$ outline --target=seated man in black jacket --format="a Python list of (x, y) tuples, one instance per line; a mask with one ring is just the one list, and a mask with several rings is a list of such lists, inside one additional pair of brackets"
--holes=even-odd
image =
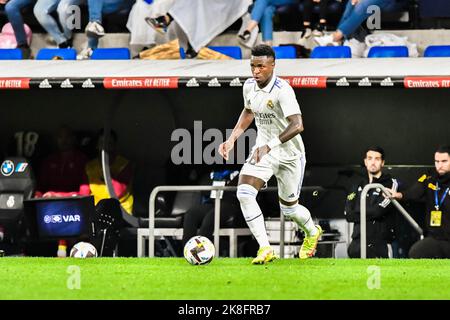
[(423, 174), (413, 186), (403, 192), (392, 192), (392, 198), (407, 200), (424, 200), (426, 204), (425, 234), (425, 238), (415, 243), (410, 249), (409, 254), (409, 258), (450, 258), (450, 146), (440, 146), (436, 151), (434, 156), (435, 164), (435, 170), (430, 174)]
[[(345, 209), (346, 221), (354, 223), (352, 240), (348, 248), (348, 255), (352, 258), (360, 258), (360, 205), (361, 193), (365, 185), (372, 183), (379, 183), (392, 190), (397, 190), (398, 182), (388, 174), (382, 172), (385, 161), (384, 160), (385, 153), (381, 147), (375, 146), (366, 149), (364, 161), (367, 172), (356, 181), (352, 186), (348, 194)], [(386, 198), (379, 189), (372, 189), (367, 193), (366, 224), (366, 230), (367, 258), (388, 258), (388, 243), (393, 240), (393, 221), (394, 217), (390, 203), (390, 199)]]

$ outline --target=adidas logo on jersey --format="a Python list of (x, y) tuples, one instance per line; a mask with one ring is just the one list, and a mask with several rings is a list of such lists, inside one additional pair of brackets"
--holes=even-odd
[(380, 84), (382, 86), (394, 86), (394, 84), (391, 79), (392, 78), (388, 77), (383, 80), (382, 81)]
[(50, 84), (48, 79), (43, 80), (39, 85), (39, 88), (52, 88), (51, 84)]
[(372, 83), (370, 82), (368, 77), (364, 77), (366, 78), (361, 79), (358, 84), (360, 86), (372, 86)]
[(293, 192), (290, 196), (289, 194), (289, 198), (294, 198), (295, 196), (295, 194)]
[(231, 86), (229, 87), (241, 87), (242, 85), (242, 84), (239, 78), (237, 77), (235, 78), (231, 81), (229, 85)]
[(336, 83), (336, 86), (350, 86), (349, 82), (347, 81), (346, 77), (344, 77), (340, 78)]
[(217, 78), (214, 78), (210, 80), (208, 84), (209, 87), (221, 87), (221, 85), (218, 80)]
[(82, 88), (95, 88), (95, 85), (93, 84), (91, 79), (90, 78), (86, 80), (85, 80), (82, 85)]
[(73, 86), (70, 81), (71, 80), (67, 79), (63, 82), (62, 81), (61, 88), (73, 88)]
[(186, 87), (199, 87), (200, 85), (197, 81), (197, 79), (196, 78), (192, 78), (186, 83)]

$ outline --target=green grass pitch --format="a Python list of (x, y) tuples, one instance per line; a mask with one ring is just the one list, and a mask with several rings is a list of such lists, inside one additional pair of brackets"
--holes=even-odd
[(278, 260), (268, 265), (250, 265), (251, 258), (216, 258), (207, 266), (191, 266), (183, 258), (94, 258), (88, 259), (58, 258), (0, 257), (0, 299), (135, 299), (182, 300), (186, 299), (227, 300), (239, 299), (248, 300), (285, 299), (289, 300), (314, 299), (450, 299), (450, 260), (354, 259), (312, 259), (305, 261), (294, 259), (286, 259)]

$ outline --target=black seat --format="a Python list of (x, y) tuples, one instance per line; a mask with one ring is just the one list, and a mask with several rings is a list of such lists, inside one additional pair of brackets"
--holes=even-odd
[(0, 246), (5, 248), (6, 253), (18, 253), (21, 238), (25, 235), (24, 230), (24, 216), (23, 201), (32, 198), (35, 188), (35, 179), (31, 168), (26, 158), (19, 157), (9, 157), (3, 161), (0, 170), (0, 226), (3, 231), (3, 237), (0, 237)]
[(121, 206), (119, 201), (117, 199), (111, 198), (100, 200), (97, 204), (95, 210), (95, 214), (93, 218), (94, 230), (94, 240), (100, 256), (113, 256), (120, 237), (120, 230), (124, 225)]

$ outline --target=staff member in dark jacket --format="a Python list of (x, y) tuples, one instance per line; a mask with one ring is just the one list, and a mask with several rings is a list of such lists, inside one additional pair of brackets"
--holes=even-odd
[[(360, 205), (361, 193), (365, 185), (372, 183), (379, 183), (388, 188), (393, 190), (397, 190), (398, 182), (388, 174), (383, 174), (382, 169), (385, 163), (384, 156), (384, 151), (381, 147), (375, 146), (366, 149), (364, 163), (368, 174), (366, 174), (353, 184), (347, 197), (345, 209), (346, 221), (354, 223), (352, 240), (348, 248), (348, 255), (352, 258), (360, 258)], [(393, 238), (393, 213), (390, 204), (391, 200), (385, 197), (380, 189), (373, 189), (368, 192), (367, 197), (366, 219), (367, 255), (368, 258), (388, 258), (388, 242), (391, 242)]]
[(417, 242), (410, 248), (409, 255), (410, 258), (450, 258), (450, 146), (440, 146), (435, 153), (435, 171), (430, 175), (423, 174), (414, 185), (404, 192), (392, 192), (392, 197), (396, 199), (411, 200), (425, 200), (426, 204), (426, 238)]

